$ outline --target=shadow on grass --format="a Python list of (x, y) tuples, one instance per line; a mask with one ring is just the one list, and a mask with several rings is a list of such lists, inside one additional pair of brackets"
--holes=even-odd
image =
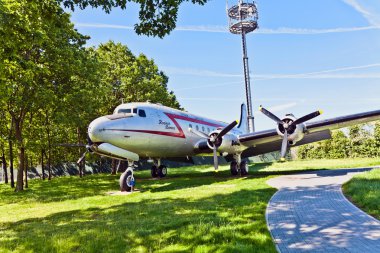
[(44, 181), (37, 179), (29, 180), (29, 187), (22, 192), (16, 192), (7, 185), (0, 185), (0, 205), (24, 202), (39, 202), (44, 203), (58, 201), (62, 201), (70, 199), (77, 199), (89, 196), (98, 195), (110, 190), (118, 190), (118, 176), (107, 175), (103, 174), (104, 175), (92, 175), (81, 178), (75, 177), (65, 177), (55, 178), (50, 181)]
[[(0, 206), (6, 204), (23, 202), (28, 203), (36, 202), (45, 203), (59, 201), (79, 199), (84, 197), (88, 197), (106, 193), (108, 191), (119, 191), (119, 175), (100, 174), (86, 176), (82, 178), (72, 176), (70, 177), (64, 177), (54, 178), (50, 181), (46, 180), (44, 181), (37, 179), (29, 180), (29, 188), (22, 192), (14, 192), (8, 185), (0, 184)], [(150, 191), (154, 192), (188, 188), (200, 186), (227, 180), (236, 179), (236, 177), (231, 176), (229, 171), (221, 171), (217, 174), (212, 171), (202, 171), (202, 169), (206, 169), (210, 166), (201, 166), (201, 168), (189, 167), (181, 169), (172, 169), (176, 173), (170, 174), (165, 178), (159, 179), (151, 179), (149, 171), (136, 171), (137, 188), (143, 191)]]
[(98, 208), (57, 213), (43, 218), (25, 220), (15, 223), (2, 223), (0, 229), (0, 251), (13, 250), (17, 251), (28, 250), (34, 252), (187, 252), (195, 251), (202, 252), (276, 252), (267, 228), (265, 220), (265, 209), (269, 199), (276, 190), (268, 189), (243, 190), (227, 194), (220, 194), (196, 200), (176, 199), (143, 200), (139, 202), (112, 206), (104, 209)]
[[(10, 189), (8, 185), (0, 185), (0, 206), (5, 204), (25, 202), (38, 202), (45, 203), (59, 201), (78, 199), (103, 194), (108, 191), (119, 191), (119, 175), (99, 174), (101, 175), (92, 175), (81, 178), (75, 177), (65, 177), (55, 178), (50, 181), (44, 181), (37, 179), (29, 180), (29, 188), (22, 192), (17, 193)], [(231, 176), (230, 171), (225, 169), (216, 174), (214, 171), (210, 171), (208, 166), (201, 166), (199, 167), (193, 167), (177, 168), (173, 169), (174, 174), (169, 172), (168, 177), (161, 179), (152, 179), (150, 176), (150, 171), (136, 171), (137, 188), (143, 191), (159, 192), (196, 187), (239, 178), (239, 176)], [(301, 171), (293, 170), (268, 172), (266, 171), (261, 171), (273, 163), (251, 164), (248, 178), (259, 178), (271, 175), (281, 175), (298, 173)]]

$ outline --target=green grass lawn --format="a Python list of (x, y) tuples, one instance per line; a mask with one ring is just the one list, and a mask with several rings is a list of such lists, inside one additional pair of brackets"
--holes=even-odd
[(159, 180), (150, 178), (150, 171), (136, 171), (138, 192), (128, 195), (114, 196), (106, 193), (118, 191), (118, 176), (104, 175), (87, 176), (82, 179), (75, 177), (56, 178), (51, 181), (29, 180), (29, 189), (20, 193), (13, 192), (8, 185), (0, 184), (0, 252), (276, 252), (265, 222), (265, 211), (268, 201), (275, 191), (264, 182), (274, 175), (286, 174), (307, 169), (330, 169), (340, 167), (365, 167), (380, 163), (380, 159), (367, 159), (363, 160), (303, 161), (267, 164), (257, 164), (250, 167), (251, 175), (247, 177), (230, 177), (229, 166), (221, 166), (219, 173), (215, 173), (211, 166), (202, 166), (171, 169), (167, 178)]
[(118, 190), (118, 177), (107, 175), (86, 176), (83, 180), (75, 177), (56, 178), (50, 182), (31, 179), (29, 189), (22, 193), (14, 193), (8, 186), (0, 185), (0, 252), (171, 252), (276, 252), (265, 223), (265, 209), (268, 201), (275, 191), (265, 184), (267, 177), (230, 177), (225, 165), (218, 174), (214, 174), (211, 167), (202, 169), (196, 168), (173, 169), (168, 177), (162, 180), (149, 179), (147, 171), (136, 172), (137, 186), (141, 191), (129, 195), (111, 196), (105, 193)]
[(380, 219), (380, 169), (374, 169), (374, 170), (361, 174), (355, 176), (348, 182), (343, 186), (343, 190), (345, 194), (349, 199), (366, 212), (378, 219)]

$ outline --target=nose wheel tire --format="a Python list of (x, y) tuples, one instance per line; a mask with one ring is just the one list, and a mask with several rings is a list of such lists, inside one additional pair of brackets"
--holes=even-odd
[(236, 161), (232, 161), (230, 165), (230, 169), (231, 175), (235, 176), (238, 175), (238, 163)]
[(248, 165), (247, 161), (242, 161), (240, 165), (240, 170), (241, 176), (245, 176), (248, 175)]
[(153, 165), (151, 168), (151, 176), (154, 178), (158, 177), (158, 170), (157, 166)]
[(119, 181), (120, 187), (120, 191), (125, 192), (125, 191), (130, 192), (134, 186), (135, 184), (135, 180), (133, 176), (133, 173), (131, 169), (127, 169), (120, 177)]
[(164, 165), (160, 165), (158, 169), (158, 176), (161, 178), (166, 177), (167, 173), (167, 167)]

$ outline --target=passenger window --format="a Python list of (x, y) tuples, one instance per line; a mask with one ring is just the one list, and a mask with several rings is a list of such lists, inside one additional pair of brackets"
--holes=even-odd
[(139, 112), (139, 116), (142, 117), (146, 117), (146, 115), (145, 111), (140, 109)]
[(123, 114), (124, 112), (124, 114), (131, 113), (131, 109), (119, 109), (118, 112), (119, 114)]
[(189, 128), (192, 128), (192, 124), (189, 124)]
[(198, 132), (199, 128), (198, 125), (196, 125), (196, 129)]
[(137, 108), (134, 108), (133, 111), (134, 114), (137, 114)]
[(202, 128), (202, 132), (205, 132), (205, 129), (203, 125)]
[(209, 134), (210, 132), (210, 128), (207, 128), (208, 132)]

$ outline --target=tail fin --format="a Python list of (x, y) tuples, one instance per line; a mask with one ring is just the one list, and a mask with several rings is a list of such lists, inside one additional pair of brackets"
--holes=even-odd
[(240, 130), (244, 133), (248, 133), (248, 126), (247, 109), (245, 103), (241, 104), (241, 112), (239, 124), (237, 127)]

